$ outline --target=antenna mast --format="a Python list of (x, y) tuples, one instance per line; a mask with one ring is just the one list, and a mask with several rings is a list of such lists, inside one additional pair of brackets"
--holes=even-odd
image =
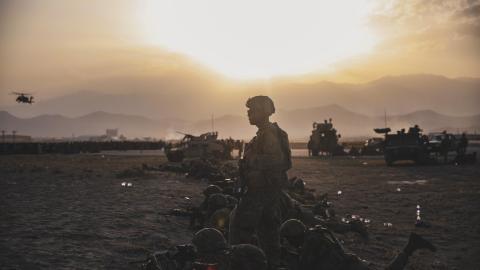
[(214, 115), (212, 112), (211, 119), (212, 132), (215, 132), (214, 125)]
[(386, 129), (387, 127), (387, 115), (385, 107), (384, 109), (384, 123)]

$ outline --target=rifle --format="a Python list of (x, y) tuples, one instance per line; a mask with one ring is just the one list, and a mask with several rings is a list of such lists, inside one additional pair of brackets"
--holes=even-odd
[(244, 157), (246, 145), (243, 141), (242, 146), (243, 151), (239, 160), (239, 178), (235, 180), (234, 191), (234, 196), (238, 197), (239, 198), (245, 193), (246, 189), (246, 182), (245, 173), (247, 169), (246, 167), (247, 167), (246, 161)]
[(192, 211), (176, 208), (172, 209), (171, 209), (165, 212), (159, 212), (159, 215), (168, 216), (173, 216), (186, 217), (190, 217), (194, 215), (195, 213)]
[(246, 164), (245, 160), (243, 158), (239, 160), (239, 178), (235, 181), (234, 190), (234, 196), (235, 196), (239, 198), (245, 193), (246, 189), (246, 177), (245, 179)]

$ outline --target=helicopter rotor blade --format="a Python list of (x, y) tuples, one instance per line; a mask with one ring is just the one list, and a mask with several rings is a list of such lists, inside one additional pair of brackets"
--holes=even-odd
[(27, 96), (31, 96), (34, 94), (28, 93), (26, 93), (13, 91), (9, 93), (12, 95), (22, 95)]

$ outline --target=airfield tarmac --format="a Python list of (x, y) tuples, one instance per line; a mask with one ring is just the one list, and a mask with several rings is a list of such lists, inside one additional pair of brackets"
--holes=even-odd
[[(139, 265), (130, 263), (144, 258), (147, 251), (158, 250), (174, 244), (188, 243), (194, 233), (188, 230), (188, 218), (161, 216), (160, 212), (193, 204), (198, 204), (202, 199), (202, 190), (208, 183), (169, 172), (137, 171), (130, 173), (132, 168), (141, 168), (143, 163), (153, 166), (166, 162), (164, 156), (102, 155), (82, 155), (0, 156), (0, 269), (138, 269)], [(460, 166), (448, 165), (416, 166), (406, 163), (388, 168), (380, 157), (322, 159), (318, 158), (295, 157), (289, 175), (304, 178), (310, 188), (315, 188), (318, 195), (327, 191), (338, 215), (355, 214), (370, 219), (370, 239), (367, 243), (354, 233), (339, 236), (346, 249), (373, 263), (375, 268), (383, 269), (406, 242), (410, 232), (414, 231), (431, 240), (439, 248), (435, 254), (425, 251), (417, 253), (411, 258), (407, 269), (480, 269), (480, 165)], [(414, 226), (417, 205), (421, 206), (421, 217), (431, 224), (431, 228), (418, 228)], [(132, 187), (122, 187), (121, 182), (132, 182)]]

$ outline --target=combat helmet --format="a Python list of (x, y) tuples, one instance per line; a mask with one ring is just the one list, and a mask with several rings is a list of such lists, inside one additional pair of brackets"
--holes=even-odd
[(232, 270), (267, 270), (267, 261), (265, 253), (259, 248), (253, 245), (249, 244), (241, 244), (232, 246), (231, 250), (230, 265)]
[(227, 249), (227, 244), (226, 240), (223, 235), (219, 230), (212, 228), (205, 228), (196, 232), (192, 240), (192, 244), (196, 247), (197, 251), (202, 254), (210, 254), (218, 252)]
[(203, 195), (204, 193), (205, 197), (209, 197), (210, 195), (218, 193), (222, 193), (224, 191), (217, 185), (210, 185), (203, 191)]
[(305, 191), (305, 188), (306, 184), (304, 180), (300, 178), (296, 178), (293, 182), (292, 185), (293, 183), (293, 188), (298, 191), (302, 191), (301, 192)]
[(276, 112), (275, 111), (275, 107), (273, 102), (272, 99), (267, 96), (263, 96), (259, 95), (261, 96), (257, 96), (249, 98), (246, 103), (246, 107), (253, 109), (254, 108), (263, 110), (267, 115), (271, 115)]
[(220, 193), (216, 193), (209, 196), (207, 203), (208, 212), (209, 211), (213, 212), (215, 211), (222, 208), (227, 207), (228, 203), (228, 200), (225, 195), (224, 195)]
[(306, 226), (299, 220), (297, 219), (289, 219), (282, 224), (280, 228), (280, 236), (286, 238), (290, 244), (297, 246), (300, 246), (303, 242), (305, 234), (307, 230)]

